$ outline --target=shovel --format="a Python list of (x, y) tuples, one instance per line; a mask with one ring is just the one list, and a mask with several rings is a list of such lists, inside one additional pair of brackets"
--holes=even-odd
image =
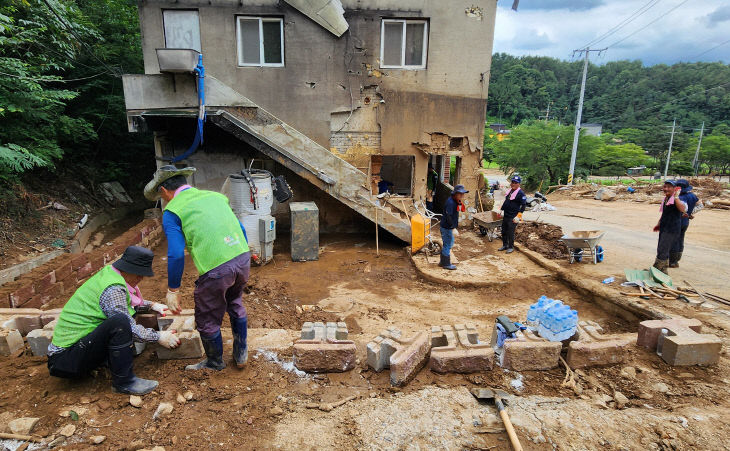
[(507, 402), (508, 393), (502, 390), (486, 388), (472, 388), (471, 392), (478, 400), (495, 404), (505, 426), (505, 428), (510, 439), (512, 446), (515, 451), (524, 451), (516, 434), (508, 414), (506, 410), (505, 405)]

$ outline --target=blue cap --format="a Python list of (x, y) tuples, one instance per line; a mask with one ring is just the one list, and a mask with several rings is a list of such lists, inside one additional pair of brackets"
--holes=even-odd
[(674, 180), (665, 180), (664, 184), (670, 184), (672, 186), (677, 186), (677, 182)]
[(521, 183), (521, 177), (519, 175), (515, 175), (509, 180), (512, 182)]
[(468, 193), (469, 191), (465, 189), (464, 185), (459, 184), (457, 185), (456, 185), (452, 193), (452, 195), (458, 193)]

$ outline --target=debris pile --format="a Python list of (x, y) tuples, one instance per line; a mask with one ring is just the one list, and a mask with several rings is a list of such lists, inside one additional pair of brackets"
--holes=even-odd
[(568, 251), (564, 243), (558, 240), (564, 235), (561, 227), (555, 225), (544, 223), (527, 221), (519, 224), (516, 229), (515, 236), (515, 240), (527, 247), (529, 249), (539, 253), (549, 259), (561, 259), (567, 256)]

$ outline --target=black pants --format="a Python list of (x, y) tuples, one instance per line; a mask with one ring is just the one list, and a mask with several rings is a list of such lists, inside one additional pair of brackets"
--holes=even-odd
[(134, 376), (132, 365), (133, 349), (131, 326), (128, 319), (123, 315), (114, 315), (103, 322), (92, 332), (64, 351), (48, 357), (48, 366), (50, 374), (57, 377), (73, 379), (85, 377), (89, 372), (107, 362), (111, 371), (115, 383), (124, 383)]
[(671, 250), (671, 253), (679, 253), (683, 252), (685, 234), (688, 227), (689, 226), (682, 226), (681, 231), (673, 246)]
[(679, 232), (672, 233), (668, 232), (660, 231), (659, 236), (657, 248), (657, 254), (656, 258), (659, 260), (668, 260), (673, 247), (680, 236)]
[(501, 233), (503, 245), (509, 248), (514, 248), (514, 239), (516, 224), (514, 221), (514, 217), (510, 217), (504, 216), (503, 219), (501, 229)]

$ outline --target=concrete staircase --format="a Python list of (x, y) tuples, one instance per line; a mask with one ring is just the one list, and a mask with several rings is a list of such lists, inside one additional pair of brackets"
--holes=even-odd
[[(209, 121), (296, 173), (333, 197), (371, 221), (375, 222), (376, 218), (379, 225), (403, 241), (410, 242), (410, 222), (399, 212), (388, 207), (378, 207), (376, 198), (370, 192), (367, 175), (300, 132), (213, 77), (206, 75), (206, 109)], [(158, 115), (196, 115), (198, 110), (192, 106), (194, 86), (191, 92), (192, 76), (162, 75), (125, 75), (123, 81), (130, 132), (136, 130), (135, 117)]]

